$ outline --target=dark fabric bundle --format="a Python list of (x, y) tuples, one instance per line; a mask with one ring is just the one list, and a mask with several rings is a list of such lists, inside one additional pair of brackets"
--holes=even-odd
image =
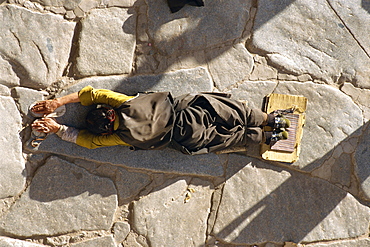
[(186, 5), (186, 4), (194, 6), (204, 6), (204, 4), (203, 0), (167, 0), (168, 4), (169, 7), (172, 13), (174, 13), (178, 11)]

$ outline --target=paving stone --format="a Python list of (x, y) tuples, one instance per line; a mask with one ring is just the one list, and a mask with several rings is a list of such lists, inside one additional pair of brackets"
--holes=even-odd
[(10, 90), (7, 86), (0, 84), (0, 96), (11, 96), (11, 94)]
[(354, 87), (352, 84), (348, 83), (344, 83), (344, 84), (341, 88), (341, 90), (352, 98), (354, 102), (358, 105), (363, 112), (364, 118), (364, 122), (368, 122), (370, 119), (370, 90), (366, 89), (362, 89)]
[(45, 6), (63, 7), (66, 9), (71, 10), (75, 9), (81, 1), (82, 0), (30, 0), (33, 2), (37, 2)]
[(301, 153), (298, 161), (293, 164), (303, 170), (310, 171), (321, 165), (324, 157), (340, 143), (353, 136), (357, 135), (356, 131), (363, 125), (363, 119), (361, 110), (351, 99), (351, 98), (332, 86), (315, 84), (310, 82), (303, 83), (287, 82), (280, 82), (273, 93), (278, 93), (294, 95), (301, 95), (308, 98), (308, 104), (306, 114), (306, 122), (303, 131), (303, 135), (301, 143)]
[(187, 93), (208, 92), (212, 91), (213, 85), (211, 77), (205, 68), (199, 67), (192, 69), (184, 69), (173, 72), (154, 75), (141, 75), (132, 77), (122, 76), (93, 77), (79, 80), (72, 86), (68, 88), (61, 93), (61, 96), (67, 94), (75, 92), (90, 84), (95, 88), (102, 88), (124, 93), (128, 95), (135, 95), (139, 92), (156, 92), (167, 91), (171, 92), (174, 96), (178, 96)]
[(112, 236), (110, 235), (108, 236), (102, 237), (100, 238), (92, 239), (78, 243), (74, 244), (71, 244), (71, 247), (103, 247), (101, 246), (108, 247), (116, 247), (116, 245)]
[[(320, 243), (312, 244), (309, 246), (316, 247), (347, 247), (345, 246), (352, 247), (361, 247), (370, 246), (370, 240), (368, 239), (358, 239), (356, 240), (345, 240), (339, 241), (332, 243)], [(301, 247), (300, 244), (299, 247)]]
[[(28, 120), (30, 119), (34, 119), (29, 110), (30, 105), (31, 105), (35, 102), (40, 100), (44, 100), (47, 94), (46, 92), (38, 91), (32, 89), (20, 87), (17, 87), (13, 89), (13, 98), (16, 98), (18, 103), (19, 110)], [(26, 120), (24, 117), (23, 121), (25, 122)]]
[[(168, 180), (165, 184), (148, 195), (133, 203), (132, 216), (133, 221), (131, 225), (138, 234), (145, 236), (152, 246), (166, 246), (169, 242), (173, 246), (200, 246), (205, 244), (207, 222), (213, 189), (213, 187), (210, 183), (197, 179), (180, 179), (175, 180)], [(188, 188), (191, 196), (187, 203), (184, 202)], [(190, 192), (193, 188), (195, 192)]]
[(46, 140), (42, 142), (38, 149), (33, 149), (28, 146), (28, 150), (35, 152), (44, 152), (65, 155), (71, 157), (81, 158), (95, 162), (108, 163), (119, 166), (150, 170), (158, 172), (159, 171), (168, 173), (201, 175), (218, 176), (222, 176), (223, 172), (223, 166), (224, 160), (220, 156), (215, 154), (195, 155), (194, 156), (183, 154), (181, 152), (171, 149), (149, 151), (145, 150), (132, 151), (128, 147), (120, 146), (108, 147), (93, 149), (87, 149), (74, 144), (63, 141), (55, 135), (50, 135)]
[(1, 76), (0, 80), (0, 84), (11, 87), (18, 86), (20, 85), (19, 79), (13, 69), (11, 64), (0, 56), (0, 72)]
[(42, 247), (46, 245), (44, 245), (38, 244), (26, 241), (19, 240), (5, 237), (0, 237), (0, 246), (5, 247)]
[(0, 115), (4, 117), (1, 118), (1, 125), (0, 134), (1, 138), (0, 147), (0, 155), (1, 159), (0, 166), (0, 198), (4, 198), (16, 195), (22, 191), (25, 185), (25, 163), (22, 154), (22, 144), (19, 135), (22, 127), (21, 124), (21, 118), (14, 101), (11, 97), (0, 96)]
[(125, 199), (138, 195), (141, 190), (147, 185), (151, 182), (150, 176), (144, 173), (138, 172), (132, 172), (124, 168), (105, 164), (101, 164), (89, 161), (81, 160), (77, 160), (73, 163), (86, 169), (91, 173), (99, 176), (108, 177), (113, 181), (114, 181), (117, 191), (119, 202)]
[(178, 51), (184, 52), (194, 50), (203, 50), (209, 47), (215, 46), (241, 37), (246, 23), (249, 17), (249, 12), (251, 5), (251, 1), (243, 1), (233, 0), (225, 2), (220, 0), (210, 1), (206, 3), (204, 7), (200, 7), (186, 6), (177, 13), (171, 14), (166, 2), (163, 0), (148, 0), (148, 33), (154, 44), (162, 53), (169, 55)]
[(123, 74), (127, 74), (131, 72), (134, 53), (136, 42), (135, 38), (136, 18), (135, 12), (124, 9), (113, 7), (114, 8), (99, 9), (91, 10), (87, 17), (80, 22), (82, 27), (78, 43), (78, 52), (76, 60), (75, 72), (81, 76), (102, 75)]
[(225, 184), (213, 231), (213, 235), (219, 239), (228, 243), (239, 244), (249, 244), (267, 242), (314, 242), (339, 239), (354, 238), (368, 234), (368, 224), (370, 217), (370, 209), (357, 201), (354, 197), (335, 186), (323, 180), (310, 177), (300, 173), (284, 170), (252, 158), (246, 158), (236, 157), (229, 165), (227, 172), (227, 180)]
[(253, 60), (252, 56), (242, 44), (237, 44), (231, 47), (228, 46), (220, 48), (216, 48), (206, 52), (206, 55), (210, 72), (217, 88), (222, 91), (226, 88), (230, 86), (239, 82), (248, 77), (252, 70), (253, 66)]
[(116, 222), (113, 227), (113, 232), (115, 241), (118, 243), (120, 243), (124, 241), (130, 232), (130, 224), (127, 222)]
[(354, 157), (355, 157), (356, 167), (356, 174), (358, 178), (360, 181), (360, 186), (366, 199), (370, 199), (370, 169), (369, 165), (370, 155), (370, 128), (369, 121), (364, 127), (364, 132), (356, 149)]
[(45, 88), (62, 76), (68, 61), (75, 24), (64, 20), (60, 16), (29, 11), (23, 8), (12, 5), (0, 6), (0, 19), (7, 20), (0, 27), (0, 33), (2, 33), (0, 40), (0, 51), (3, 57), (11, 66), (15, 74), (20, 80), (20, 85), (35, 88)]
[(16, 236), (29, 237), (36, 235), (60, 235), (72, 232), (84, 230), (109, 230), (112, 224), (113, 218), (117, 205), (117, 201), (116, 190), (112, 181), (108, 179), (95, 176), (90, 174), (85, 170), (65, 161), (55, 157), (50, 157), (43, 166), (39, 168), (28, 189), (23, 193), (21, 197), (0, 220), (0, 230), (5, 233), (11, 234)]
[[(313, 77), (329, 83), (341, 83), (348, 80), (364, 88), (370, 88), (369, 70), (369, 54), (363, 48), (369, 49), (369, 41), (363, 42), (366, 36), (362, 34), (367, 32), (366, 24), (369, 20), (368, 14), (364, 23), (364, 18), (361, 19), (361, 25), (355, 25), (364, 14), (362, 10), (358, 12), (360, 1), (346, 1), (342, 0), (324, 1), (314, 0), (278, 1), (272, 2), (268, 0), (258, 1), (258, 9), (253, 29), (252, 45), (266, 54), (272, 64), (285, 71), (296, 75), (309, 74)], [(349, 59), (349, 54), (357, 59)]]

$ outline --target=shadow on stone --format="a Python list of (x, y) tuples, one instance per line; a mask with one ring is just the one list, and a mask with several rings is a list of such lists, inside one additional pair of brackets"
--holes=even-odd
[[(296, 243), (307, 241), (329, 240), (359, 236), (366, 233), (368, 216), (367, 207), (357, 200), (369, 199), (368, 182), (370, 175), (370, 171), (368, 163), (370, 156), (369, 148), (370, 122), (368, 122), (338, 145), (343, 147), (344, 155), (346, 151), (345, 148), (351, 138), (358, 138), (362, 133), (362, 137), (353, 148), (355, 155), (350, 164), (342, 164), (342, 154), (338, 156), (328, 168), (332, 170), (329, 182), (319, 178), (314, 178), (294, 171), (288, 172), (284, 169), (273, 166), (274, 162), (268, 162), (249, 157), (231, 156), (228, 163), (226, 184), (224, 189), (219, 211), (225, 211), (228, 205), (234, 205), (243, 202), (235, 208), (243, 208), (236, 214), (231, 213), (223, 219), (219, 214), (214, 231), (216, 237), (229, 243), (240, 244), (251, 244), (267, 242), (280, 242), (291, 241)], [(332, 184), (339, 180), (350, 183), (360, 183), (360, 193), (354, 196), (361, 199), (356, 199), (344, 190)], [(331, 150), (328, 154), (319, 160), (313, 161), (321, 166), (331, 157), (335, 155), (335, 151)], [(341, 212), (341, 216), (337, 216), (338, 211), (355, 207), (362, 210), (363, 214), (353, 210), (346, 212)], [(339, 233), (342, 227), (347, 227), (352, 224), (353, 231), (349, 233)], [(355, 177), (360, 181), (351, 181), (351, 171), (355, 171)], [(320, 236), (318, 228), (326, 230), (325, 236)], [(333, 172), (333, 169), (340, 169), (348, 174), (343, 174), (339, 171)], [(239, 188), (240, 180), (245, 188)], [(256, 168), (260, 168), (256, 173), (251, 175)], [(342, 170), (343, 166), (349, 166)], [(240, 190), (234, 193), (233, 190)], [(244, 189), (249, 192), (243, 192)]]
[(362, 0), (361, 3), (362, 8), (365, 9), (369, 14), (370, 12), (370, 1), (368, 0)]

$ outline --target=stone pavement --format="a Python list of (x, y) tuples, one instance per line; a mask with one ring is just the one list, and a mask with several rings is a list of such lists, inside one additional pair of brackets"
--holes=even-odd
[[(0, 5), (0, 97), (1, 133), (0, 152), (0, 246), (21, 246), (26, 247), (53, 246), (90, 247), (189, 246), (326, 247), (357, 247), (370, 246), (369, 228), (370, 214), (370, 0), (205, 0), (205, 7), (188, 6), (171, 15), (165, 0), (1, 0)], [(146, 91), (171, 91), (174, 95), (201, 91), (230, 92), (235, 99), (247, 100), (250, 107), (262, 108), (264, 96), (271, 93), (301, 95), (308, 98), (307, 120), (304, 129), (300, 159), (292, 164), (264, 161), (259, 156), (258, 147), (250, 147), (247, 152), (234, 154), (188, 156), (169, 149), (161, 151), (131, 151), (125, 147), (113, 147), (90, 150), (62, 141), (52, 134), (36, 149), (29, 145), (31, 117), (27, 108), (35, 101), (74, 92), (87, 85), (110, 89), (129, 94)], [(82, 128), (83, 115), (89, 109), (78, 104), (67, 105), (67, 113), (57, 121)]]

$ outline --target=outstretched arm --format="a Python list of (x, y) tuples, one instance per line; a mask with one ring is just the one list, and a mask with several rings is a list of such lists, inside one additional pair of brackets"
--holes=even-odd
[(80, 102), (78, 92), (77, 92), (62, 97), (53, 99), (54, 100), (49, 100), (41, 101), (37, 103), (33, 106), (31, 110), (35, 113), (47, 115), (53, 112), (59, 107), (66, 104)]

